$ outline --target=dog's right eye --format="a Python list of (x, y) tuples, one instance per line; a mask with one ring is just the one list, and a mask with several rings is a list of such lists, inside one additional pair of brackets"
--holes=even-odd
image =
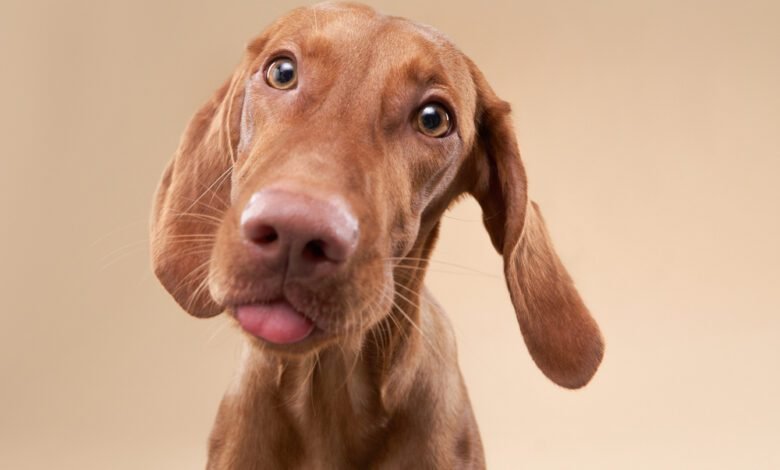
[(268, 68), (266, 74), (266, 82), (272, 87), (281, 90), (286, 90), (295, 86), (297, 82), (297, 76), (296, 65), (294, 61), (288, 58), (281, 58), (274, 60)]

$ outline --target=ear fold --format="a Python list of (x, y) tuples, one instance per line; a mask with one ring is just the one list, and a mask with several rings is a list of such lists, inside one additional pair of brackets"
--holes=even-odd
[(509, 105), (497, 98), (478, 70), (473, 66), (474, 79), (478, 89), (478, 129), (477, 158), (481, 159), (476, 183), (472, 192), (483, 209), (483, 220), (495, 248), (503, 255), (506, 281), (524, 340), (534, 361), (546, 376), (559, 385), (569, 388), (576, 388), (586, 385), (597, 369), (603, 356), (603, 341), (598, 327), (585, 306), (572, 281), (554, 250), (538, 206), (528, 200), (526, 179), (509, 113)]
[(244, 73), (243, 65), (192, 118), (185, 131), (175, 155), (166, 168), (155, 197), (151, 225), (151, 249), (153, 269), (163, 286), (186, 311), (197, 317), (209, 317), (220, 313), (221, 309), (211, 298), (208, 287), (209, 260), (216, 230), (229, 201), (234, 154), (239, 134), (240, 114), (243, 97)]

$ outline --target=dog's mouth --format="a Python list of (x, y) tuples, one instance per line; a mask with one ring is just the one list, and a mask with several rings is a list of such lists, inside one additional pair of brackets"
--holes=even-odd
[[(217, 259), (209, 277), (209, 296), (232, 319), (252, 345), (265, 351), (288, 355), (305, 355), (336, 344), (353, 344), (361, 341), (365, 332), (370, 328), (389, 310), (392, 299), (392, 280), (388, 265), (366, 260), (359, 266), (350, 266), (355, 270), (340, 272), (315, 282), (297, 279), (284, 279), (280, 273), (263, 271), (257, 267), (257, 263), (247, 263), (245, 258), (236, 259), (228, 254)], [(378, 267), (386, 270), (376, 273)]]
[(314, 321), (303, 313), (297, 310), (286, 299), (281, 299), (270, 302), (238, 305), (233, 310), (236, 319), (243, 330), (255, 337), (276, 345), (290, 345), (302, 342), (314, 334), (318, 328)]

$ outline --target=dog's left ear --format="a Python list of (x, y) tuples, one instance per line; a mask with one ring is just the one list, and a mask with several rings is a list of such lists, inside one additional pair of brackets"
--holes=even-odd
[(497, 97), (480, 72), (472, 64), (472, 73), (477, 89), (477, 141), (475, 145), (475, 160), (477, 178), (471, 192), (482, 207), (484, 224), (497, 251), (503, 255), (506, 281), (525, 343), (534, 361), (546, 376), (559, 385), (569, 388), (578, 388), (587, 384), (596, 371), (603, 357), (604, 344), (598, 327), (579, 295), (571, 279), (554, 250), (538, 206), (528, 199), (526, 177), (512, 125), (509, 105)]

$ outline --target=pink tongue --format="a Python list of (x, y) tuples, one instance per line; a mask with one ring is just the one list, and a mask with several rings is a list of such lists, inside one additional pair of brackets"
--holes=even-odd
[(244, 305), (237, 308), (236, 317), (239, 323), (245, 331), (273, 343), (282, 344), (288, 344), (300, 341), (309, 336), (314, 328), (314, 324), (306, 317), (298, 312), (288, 303), (283, 301), (266, 304), (260, 304)]

